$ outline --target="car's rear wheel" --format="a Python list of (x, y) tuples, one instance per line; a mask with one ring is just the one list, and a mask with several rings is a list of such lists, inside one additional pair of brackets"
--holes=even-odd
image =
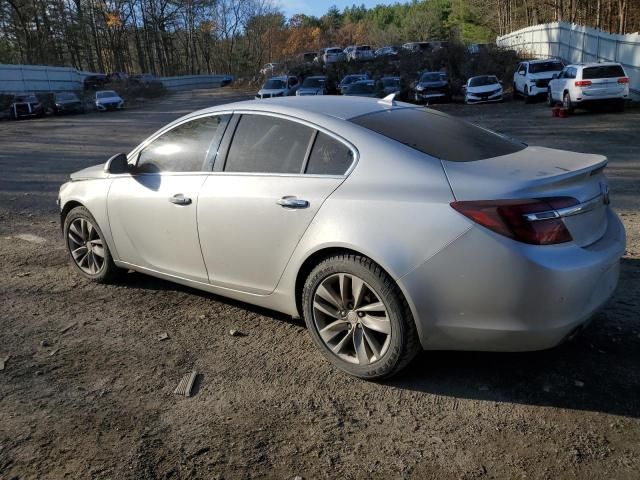
[(567, 112), (572, 113), (573, 113), (574, 109), (574, 108), (569, 92), (565, 92), (563, 96), (563, 108), (567, 110)]
[(309, 275), (303, 289), (303, 306), (305, 322), (314, 342), (330, 362), (347, 373), (365, 379), (375, 379), (391, 376), (406, 366), (420, 349), (418, 337), (413, 317), (407, 303), (396, 284), (382, 268), (368, 258), (356, 255), (343, 254), (329, 257), (316, 266)]
[(115, 279), (121, 271), (114, 263), (103, 234), (97, 223), (89, 211), (84, 207), (75, 207), (65, 217), (63, 230), (66, 246), (75, 267), (87, 278), (99, 283), (106, 283)]

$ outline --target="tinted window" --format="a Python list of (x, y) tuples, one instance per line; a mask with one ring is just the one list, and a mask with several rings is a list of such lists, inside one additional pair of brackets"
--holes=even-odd
[(201, 118), (187, 122), (176, 127), (157, 138), (140, 152), (136, 169), (142, 173), (173, 172), (189, 172), (202, 170), (205, 157), (212, 142), (220, 136), (222, 128), (219, 128), (224, 117), (210, 116)]
[(499, 82), (495, 76), (480, 76), (478, 77), (474, 77), (469, 80), (469, 86), (472, 87), (486, 86), (496, 84)]
[(529, 71), (531, 73), (538, 73), (550, 71), (560, 71), (563, 67), (562, 63), (555, 61), (550, 61), (546, 62), (534, 63), (530, 64)]
[(324, 86), (326, 80), (323, 76), (322, 78), (318, 77), (310, 77), (306, 79), (305, 79), (302, 85), (303, 87), (314, 88), (319, 88)]
[(262, 115), (243, 115), (239, 122), (230, 147), (224, 171), (233, 172), (278, 173), (300, 173), (313, 130), (301, 124), (275, 117)]
[(451, 161), (472, 161), (514, 153), (525, 148), (523, 144), (434, 110), (411, 108), (404, 108), (373, 113), (350, 119), (355, 123), (406, 145), (422, 152), (440, 159)]
[(588, 67), (583, 69), (583, 74), (582, 78), (586, 79), (611, 78), (624, 77), (625, 73), (623, 69), (620, 65), (602, 65), (604, 66)]
[(263, 86), (264, 89), (282, 89), (286, 88), (286, 84), (285, 81), (278, 79), (271, 79), (266, 82)]
[(348, 170), (353, 160), (353, 154), (351, 150), (342, 143), (323, 133), (319, 132), (316, 138), (310, 158), (305, 173), (310, 174), (342, 175)]

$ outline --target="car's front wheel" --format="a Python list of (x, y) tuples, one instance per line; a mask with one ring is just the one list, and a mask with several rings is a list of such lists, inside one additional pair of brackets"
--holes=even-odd
[(74, 266), (87, 278), (99, 283), (107, 283), (115, 279), (121, 271), (114, 263), (109, 249), (104, 239), (104, 235), (90, 212), (84, 207), (79, 206), (72, 209), (67, 215), (64, 221), (63, 232), (66, 246)]
[(550, 87), (547, 92), (547, 103), (549, 107), (553, 107), (555, 106), (555, 102), (553, 99), (552, 93)]
[(366, 257), (349, 254), (342, 254), (329, 257), (317, 265), (308, 276), (303, 289), (303, 307), (305, 322), (313, 340), (328, 360), (346, 373), (365, 379), (376, 379), (391, 376), (406, 366), (421, 349), (413, 317), (407, 303), (393, 279), (378, 265)]
[(525, 85), (523, 91), (523, 95), (524, 103), (527, 104), (531, 102), (530, 96), (529, 93), (529, 89), (528, 85)]

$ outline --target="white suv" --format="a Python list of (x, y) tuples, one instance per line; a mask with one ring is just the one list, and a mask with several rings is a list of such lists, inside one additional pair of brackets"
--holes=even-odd
[(520, 63), (513, 77), (513, 89), (514, 97), (519, 94), (522, 95), (526, 103), (532, 98), (539, 95), (546, 95), (548, 85), (554, 74), (560, 73), (564, 66), (561, 61), (553, 59), (546, 60), (541, 60), (525, 61)]
[(592, 63), (568, 65), (550, 81), (547, 92), (549, 106), (554, 106), (561, 101), (563, 106), (570, 111), (577, 107), (585, 106), (598, 103), (614, 104), (620, 111), (624, 109), (625, 102), (629, 97), (629, 78), (620, 63), (606, 62), (601, 63)]
[(358, 45), (348, 51), (347, 56), (347, 61), (355, 61), (372, 59), (374, 56), (374, 52), (369, 45)]

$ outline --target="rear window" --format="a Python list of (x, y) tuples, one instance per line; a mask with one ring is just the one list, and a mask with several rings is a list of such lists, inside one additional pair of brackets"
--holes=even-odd
[(605, 65), (601, 66), (589, 67), (583, 69), (583, 79), (588, 79), (611, 78), (624, 77), (625, 73), (623, 69), (620, 65)]
[(503, 136), (437, 111), (419, 108), (406, 108), (382, 111), (353, 118), (350, 121), (436, 158), (449, 161), (462, 162), (475, 161), (514, 153), (526, 148), (525, 144), (509, 139)]

